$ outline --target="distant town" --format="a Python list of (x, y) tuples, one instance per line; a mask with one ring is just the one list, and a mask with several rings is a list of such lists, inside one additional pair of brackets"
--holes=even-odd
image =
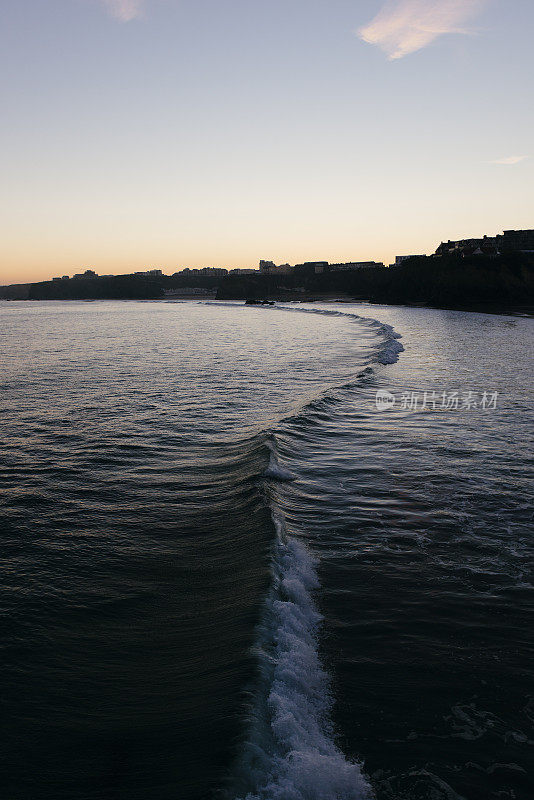
[[(372, 261), (358, 261), (342, 263), (330, 263), (326, 261), (312, 261), (294, 265), (287, 264), (276, 265), (273, 261), (259, 260), (259, 268), (238, 268), (230, 269), (210, 267), (198, 268), (185, 268), (171, 274), (190, 277), (202, 276), (221, 277), (229, 275), (287, 275), (304, 270), (313, 270), (315, 274), (348, 271), (373, 268), (385, 268), (384, 263)], [(497, 256), (501, 254), (513, 252), (534, 253), (534, 229), (528, 230), (508, 230), (499, 235), (444, 242), (440, 243), (432, 257), (438, 257), (448, 254), (464, 256), (471, 255), (482, 255)], [(115, 275), (99, 275), (91, 269), (87, 269), (83, 272), (72, 275), (73, 280), (83, 279), (110, 278)], [(139, 277), (162, 277), (164, 273), (163, 269), (148, 269), (127, 274)], [(398, 266), (408, 259), (425, 257), (426, 254), (396, 255), (395, 262), (388, 267)], [(67, 275), (51, 278), (54, 282), (72, 279)]]
[(90, 267), (71, 276), (63, 275), (38, 283), (0, 287), (0, 298), (39, 300), (110, 299), (160, 299), (175, 300), (193, 298), (295, 300), (354, 300), (376, 302), (429, 304), (454, 306), (503, 303), (514, 305), (534, 303), (534, 229), (524, 230), (508, 230), (493, 236), (441, 242), (432, 255), (416, 254), (396, 256), (394, 263), (388, 265), (375, 261), (354, 261), (339, 263), (324, 261), (310, 261), (297, 264), (277, 264), (270, 260), (260, 260), (258, 268), (184, 268), (167, 275), (163, 268), (153, 268), (120, 275), (99, 275)]

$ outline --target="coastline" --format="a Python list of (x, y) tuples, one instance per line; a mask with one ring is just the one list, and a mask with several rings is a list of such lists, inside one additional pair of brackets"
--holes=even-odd
[(513, 252), (493, 257), (482, 255), (460, 257), (447, 254), (436, 257), (416, 256), (386, 269), (378, 266), (330, 272), (317, 271), (313, 263), (296, 266), (291, 273), (275, 274), (260, 271), (244, 274), (232, 274), (214, 269), (208, 273), (191, 275), (185, 272), (170, 275), (146, 273), (111, 276), (85, 275), (72, 278), (0, 287), (0, 297), (7, 299), (52, 300), (160, 300), (215, 299), (220, 301), (337, 302), (368, 303), (374, 305), (407, 306), (468, 311), (482, 313), (532, 316), (534, 312), (534, 254), (526, 252)]
[[(365, 299), (361, 298), (321, 296), (314, 295), (313, 299), (293, 299), (289, 302), (307, 302), (364, 304), (372, 306), (380, 306), (404, 308), (425, 308), (429, 309), (457, 311), (526, 317), (534, 317), (534, 304), (516, 305), (497, 305), (493, 303), (474, 303), (462, 305), (446, 304), (440, 305), (427, 302), (390, 302)], [(279, 300), (276, 302), (288, 302), (288, 300)]]
[[(301, 294), (297, 296), (283, 297), (279, 296), (269, 298), (272, 302), (287, 303), (309, 303), (362, 304), (372, 306), (399, 308), (422, 308), (447, 311), (458, 311), (494, 315), (534, 318), (534, 304), (511, 305), (507, 304), (499, 305), (494, 303), (448, 304), (438, 304), (427, 302), (391, 302), (332, 293), (324, 294), (313, 293), (308, 297)], [(197, 297), (185, 294), (168, 297), (146, 298), (115, 297), (105, 298), (60, 298), (0, 297), (0, 302), (97, 302), (115, 302), (120, 301), (182, 303), (187, 301), (212, 300), (224, 300), (244, 303), (245, 299), (241, 297), (218, 297), (215, 292), (204, 296)]]

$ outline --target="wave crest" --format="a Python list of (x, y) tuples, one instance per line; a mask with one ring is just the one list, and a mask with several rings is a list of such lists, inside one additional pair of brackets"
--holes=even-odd
[[(314, 314), (338, 317), (343, 317), (349, 320), (358, 320), (369, 324), (376, 329), (383, 338), (383, 342), (376, 354), (374, 360), (377, 363), (385, 365), (396, 363), (398, 359), (399, 354), (404, 351), (403, 345), (397, 340), (403, 337), (401, 334), (397, 333), (391, 325), (382, 323), (375, 319), (333, 309), (315, 308), (297, 308), (290, 306), (277, 305), (273, 307), (265, 307), (264, 310), (279, 311), (284, 311), (292, 313), (303, 313)], [(232, 307), (240, 307), (244, 304), (234, 302), (214, 301), (207, 302), (202, 300), (200, 304), (214, 305)]]
[(254, 693), (255, 702), (252, 711), (247, 737), (237, 770), (232, 796), (244, 800), (363, 800), (373, 796), (358, 764), (348, 760), (335, 744), (331, 720), (331, 699), (329, 678), (322, 666), (318, 651), (318, 634), (322, 619), (311, 594), (319, 585), (314, 560), (302, 543), (286, 536), (283, 520), (273, 515), (277, 536), (273, 560), (273, 583), (265, 604), (263, 618), (259, 627), (257, 649), (260, 671), (259, 687)]

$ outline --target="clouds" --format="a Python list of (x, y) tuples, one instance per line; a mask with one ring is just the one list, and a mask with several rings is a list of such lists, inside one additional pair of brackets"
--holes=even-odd
[(141, 16), (144, 4), (144, 0), (103, 0), (105, 6), (115, 18), (123, 22), (128, 22)]
[(529, 158), (525, 154), (520, 156), (511, 156), (498, 159), (488, 162), (493, 164), (500, 165), (511, 166), (519, 163)]
[(372, 21), (358, 31), (360, 38), (369, 43), (379, 46), (391, 60), (400, 58), (425, 47), (441, 35), (448, 33), (470, 33), (464, 26), (485, 4), (487, 0), (388, 0), (385, 5)]

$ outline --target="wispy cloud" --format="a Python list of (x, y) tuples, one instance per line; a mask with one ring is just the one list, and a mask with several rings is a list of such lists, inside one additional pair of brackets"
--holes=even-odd
[(103, 0), (104, 4), (112, 15), (119, 20), (123, 22), (128, 22), (141, 16), (144, 4), (144, 0)]
[(515, 165), (525, 160), (529, 157), (525, 155), (519, 156), (511, 156), (498, 159), (490, 161), (489, 163), (500, 165)]
[(460, 33), (465, 34), (470, 32), (464, 25), (486, 4), (487, 0), (389, 0), (371, 22), (358, 31), (360, 38), (369, 43), (379, 46), (391, 60), (398, 59), (425, 47), (441, 35), (449, 33)]

